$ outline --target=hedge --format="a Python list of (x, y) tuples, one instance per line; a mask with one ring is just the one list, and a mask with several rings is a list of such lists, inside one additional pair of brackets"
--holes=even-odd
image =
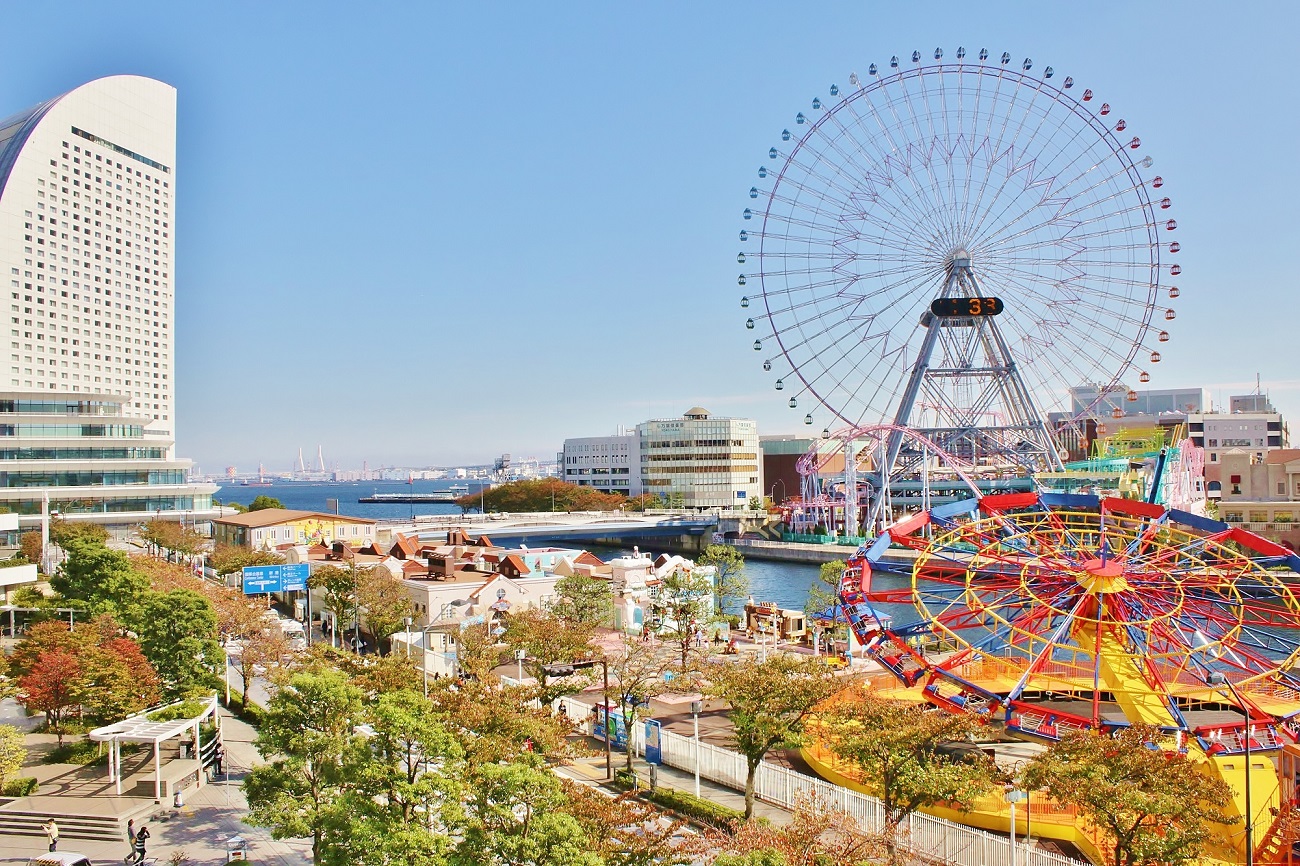
[(34, 795), (38, 788), (38, 780), (33, 777), (20, 777), (8, 781), (4, 784), (2, 794), (7, 797), (22, 797)]

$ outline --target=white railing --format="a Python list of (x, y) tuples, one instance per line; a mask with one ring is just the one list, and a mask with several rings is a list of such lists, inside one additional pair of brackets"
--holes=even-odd
[[(920, 813), (913, 813), (904, 824), (902, 844), (915, 854), (959, 866), (996, 866), (1013, 862), (1009, 838)], [(801, 796), (813, 796), (821, 803), (851, 815), (866, 832), (880, 832), (884, 823), (883, 807), (878, 799), (765, 761), (759, 768), (755, 782), (756, 798), (785, 809), (792, 809)], [(698, 747), (700, 777), (743, 792), (747, 775), (746, 761), (742, 754), (701, 742)], [(659, 731), (663, 764), (693, 772), (696, 765), (696, 744), (693, 739), (666, 731)], [(1021, 843), (1016, 846), (1015, 862), (1024, 866), (1089, 866), (1071, 858)], [(591, 705), (569, 698), (560, 699), (570, 720), (579, 725), (591, 721)], [(637, 754), (644, 755), (644, 725), (635, 725), (632, 732), (632, 741)]]

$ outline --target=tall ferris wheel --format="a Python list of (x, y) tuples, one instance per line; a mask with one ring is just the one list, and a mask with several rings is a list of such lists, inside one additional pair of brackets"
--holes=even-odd
[[(1048, 412), (1070, 417), (1069, 389), (1086, 384), (1101, 398), (1133, 379), (1148, 382), (1175, 311), (1178, 243), (1163, 180), (1122, 114), (1091, 91), (1032, 62), (959, 49), (949, 61), (939, 49), (850, 76), (848, 88), (831, 87), (796, 115), (759, 168), (743, 218), (738, 259), (754, 350), (791, 408), (826, 417), (828, 426), (884, 423), (917, 431), (968, 467), (1030, 472), (1061, 465)], [(882, 454), (887, 467), (907, 458), (896, 435)]]

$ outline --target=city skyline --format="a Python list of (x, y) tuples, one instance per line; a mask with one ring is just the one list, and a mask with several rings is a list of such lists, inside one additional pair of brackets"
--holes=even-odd
[[(93, 4), (74, 3), (60, 13), (57, 42), (39, 39), (52, 22), (37, 8), (17, 8), (8, 16), (15, 39), (0, 79), (0, 112), (8, 114), (102, 76), (124, 73), (151, 76), (178, 88), (177, 385), (177, 450), (211, 472), (321, 448), (339, 466), (479, 464), (503, 452), (547, 458), (569, 437), (600, 435), (700, 405), (718, 414), (756, 419), (761, 435), (804, 434), (803, 413), (787, 410), (748, 348), (735, 281), (735, 236), (754, 171), (794, 114), (849, 73), (915, 50), (987, 47), (1054, 66), (1113, 103), (1154, 158), (1177, 209), (1185, 275), (1166, 360), (1146, 388), (1206, 387), (1218, 404), (1259, 384), (1288, 418), (1300, 412), (1300, 380), (1284, 360), (1287, 338), (1287, 263), (1270, 250), (1299, 207), (1297, 172), (1287, 153), (1300, 121), (1270, 101), (1287, 80), (1287, 57), (1268, 38), (1298, 18), (1293, 8), (1277, 3), (1229, 20), (1210, 4), (1189, 4), (1177, 17), (1160, 8), (1105, 3), (1087, 12), (1008, 3), (968, 21), (965, 12), (831, 4), (812, 11), (768, 3), (730, 11), (689, 7), (528, 9), (401, 8), (357, 22), (341, 4), (175, 8), (144, 3), (152, 38)], [(813, 408), (818, 432), (830, 414)]]

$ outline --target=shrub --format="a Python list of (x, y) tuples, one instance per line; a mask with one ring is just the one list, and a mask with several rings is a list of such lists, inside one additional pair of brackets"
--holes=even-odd
[(42, 763), (51, 764), (62, 764), (89, 765), (101, 762), (107, 762), (107, 752), (101, 753), (99, 744), (87, 739), (80, 739), (52, 749), (42, 757)]
[(744, 822), (744, 812), (736, 810), (682, 791), (660, 787), (653, 791), (644, 791), (642, 796), (656, 804), (700, 822), (719, 827), (725, 827)]
[[(744, 813), (705, 799), (696, 797), (692, 794), (674, 789), (661, 787), (653, 790), (640, 786), (638, 795), (644, 799), (696, 822), (725, 829), (744, 822)], [(615, 774), (615, 785), (623, 789), (637, 789), (639, 784), (634, 773), (619, 769)]]
[(9, 781), (4, 784), (2, 794), (7, 797), (19, 797), (30, 796), (36, 793), (38, 786), (38, 782), (36, 778), (32, 777), (20, 777)]
[(203, 702), (190, 699), (148, 714), (147, 717), (150, 721), (163, 722), (195, 718), (205, 712), (206, 706)]

